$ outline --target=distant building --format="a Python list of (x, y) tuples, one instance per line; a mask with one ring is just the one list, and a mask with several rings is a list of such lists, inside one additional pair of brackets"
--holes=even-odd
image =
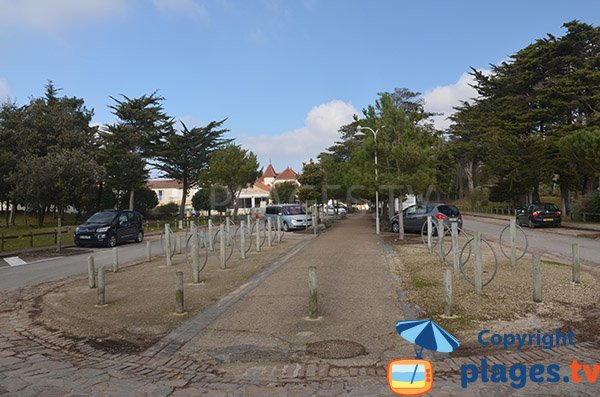
[(272, 164), (269, 164), (260, 177), (256, 179), (253, 186), (243, 189), (240, 194), (238, 200), (238, 204), (239, 208), (254, 208), (263, 207), (269, 204), (271, 188), (279, 183), (290, 182), (300, 185), (297, 179), (298, 175), (295, 171), (288, 167), (279, 174), (276, 172)]
[[(261, 176), (256, 179), (252, 185), (242, 190), (238, 198), (238, 207), (241, 209), (246, 209), (263, 207), (269, 204), (271, 188), (279, 183), (290, 182), (300, 185), (297, 179), (298, 175), (295, 171), (288, 167), (280, 173), (276, 172), (273, 166), (270, 163), (263, 172)], [(181, 181), (162, 179), (157, 179), (148, 181), (147, 186), (156, 193), (159, 201), (159, 205), (163, 205), (169, 203), (175, 203), (179, 205), (181, 202), (183, 191)], [(191, 199), (199, 189), (195, 188), (189, 190), (186, 200), (186, 206), (191, 206)]]

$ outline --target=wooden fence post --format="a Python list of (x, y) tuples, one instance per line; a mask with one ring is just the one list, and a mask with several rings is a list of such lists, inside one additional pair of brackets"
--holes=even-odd
[(151, 262), (151, 243), (150, 241), (146, 241), (146, 260), (147, 262)]
[(309, 297), (309, 319), (318, 319), (318, 300), (317, 289), (316, 268), (312, 265), (308, 270), (308, 275)]
[(445, 306), (444, 315), (449, 318), (452, 314), (452, 303), (453, 298), (452, 279), (452, 270), (450, 267), (446, 267), (445, 271), (444, 284), (444, 290)]
[(572, 244), (572, 282), (576, 283), (580, 283), (580, 260), (579, 245), (575, 243), (576, 244)]
[(213, 228), (213, 226), (212, 219), (208, 219), (208, 243), (209, 249), (212, 253), (214, 251)]
[(222, 222), (219, 227), (220, 241), (220, 268), (225, 270), (226, 266), (225, 243), (226, 243), (225, 238), (225, 230), (224, 225)]
[(165, 251), (166, 265), (169, 266), (173, 265), (172, 264), (171, 255), (172, 250), (171, 243), (171, 229), (169, 224), (165, 222), (165, 234), (164, 232), (165, 240), (165, 245), (164, 243)]
[(516, 266), (516, 245), (515, 241), (516, 237), (516, 219), (511, 217), (510, 222), (510, 227), (509, 225), (510, 233), (510, 263), (512, 267)]
[(118, 256), (118, 249), (117, 247), (113, 247), (112, 252), (113, 255), (112, 256), (113, 260), (112, 265), (113, 272), (116, 273), (118, 272), (119, 265)]
[(482, 294), (483, 283), (482, 280), (483, 266), (483, 262), (481, 246), (481, 232), (476, 232), (474, 240), (475, 257), (474, 278), (475, 289), (477, 294)]
[(445, 248), (443, 242), (444, 237), (445, 233), (444, 223), (443, 219), (437, 219), (437, 225), (438, 245), (439, 245), (438, 249), (438, 253), (442, 262), (445, 262)]
[(179, 314), (183, 314), (184, 312), (184, 301), (183, 278), (183, 272), (179, 271), (177, 272), (176, 273), (176, 313)]
[(96, 287), (95, 270), (94, 263), (94, 257), (89, 255), (88, 260), (88, 278), (89, 288), (91, 288), (92, 289)]
[(270, 218), (268, 218), (267, 221), (267, 243), (269, 247), (272, 247), (272, 231), (271, 233), (272, 227), (272, 222)]
[(245, 240), (245, 233), (244, 229), (245, 223), (244, 221), (240, 221), (240, 245), (241, 259), (246, 259)]
[(101, 266), (98, 270), (98, 286), (97, 291), (98, 295), (97, 304), (99, 306), (104, 306), (106, 305), (105, 294), (105, 270), (104, 266)]
[(539, 255), (533, 255), (533, 263), (532, 267), (533, 279), (533, 302), (542, 302), (542, 282), (541, 267), (540, 265), (541, 259)]
[(432, 220), (431, 216), (427, 216), (427, 246), (430, 253), (432, 252)]
[(460, 254), (458, 234), (458, 226), (457, 222), (452, 222), (451, 225), (452, 250), (453, 258), (453, 267), (455, 274), (460, 274)]

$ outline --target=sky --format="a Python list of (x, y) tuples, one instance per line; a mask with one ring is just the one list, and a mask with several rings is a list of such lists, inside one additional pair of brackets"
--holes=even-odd
[(114, 123), (117, 119), (110, 113), (111, 96), (137, 97), (157, 91), (165, 99), (164, 106), (168, 114), (192, 127), (227, 118), (228, 136), (257, 155), (263, 166), (271, 162), (278, 172), (288, 166), (299, 172), (303, 164), (334, 143), (339, 136), (338, 128), (375, 101), (378, 93), (402, 87), (422, 93), (427, 110), (444, 114), (435, 118), (436, 127), (446, 129), (453, 106), (476, 95), (471, 86), (470, 68), (487, 70), (546, 34), (564, 35), (563, 23), (576, 19), (597, 26), (600, 21), (600, 2), (591, 0), (492, 1), (311, 0), (0, 0), (0, 100), (10, 99), (21, 105), (43, 94), (46, 82), (51, 79), (64, 95), (84, 98), (87, 107), (94, 110), (94, 124)]

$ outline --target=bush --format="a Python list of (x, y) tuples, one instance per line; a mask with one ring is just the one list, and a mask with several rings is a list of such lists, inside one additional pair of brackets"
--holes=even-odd
[(171, 220), (176, 217), (179, 210), (179, 206), (175, 203), (169, 203), (157, 207), (153, 210), (151, 212), (152, 217), (157, 219), (166, 220)]
[(572, 206), (572, 218), (577, 221), (583, 221), (583, 213), (589, 213), (600, 214), (600, 192), (594, 191), (580, 197), (579, 199), (575, 200)]

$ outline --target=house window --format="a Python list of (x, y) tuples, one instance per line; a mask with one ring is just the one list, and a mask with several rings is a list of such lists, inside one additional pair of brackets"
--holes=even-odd
[(158, 190), (158, 198), (159, 202), (162, 202), (163, 200), (163, 190)]

